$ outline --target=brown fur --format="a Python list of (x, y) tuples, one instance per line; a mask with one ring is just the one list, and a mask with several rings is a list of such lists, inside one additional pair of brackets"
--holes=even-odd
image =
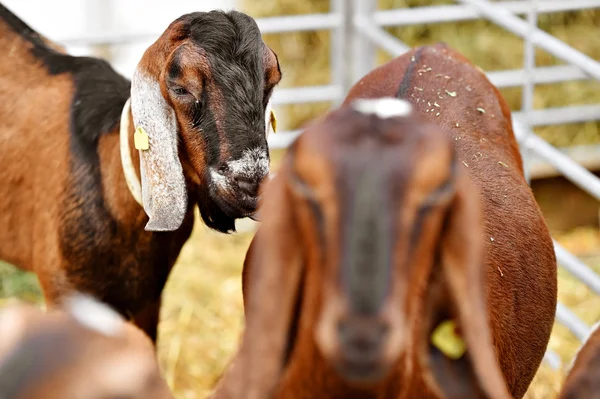
[(566, 378), (562, 388), (558, 396), (559, 399), (596, 399), (600, 398), (600, 329), (596, 328), (580, 349)]
[(12, 399), (70, 399), (92, 399), (102, 397), (154, 398), (168, 399), (173, 397), (159, 370), (152, 343), (142, 331), (122, 319), (117, 335), (106, 335), (81, 324), (69, 313), (59, 308), (46, 313), (30, 305), (19, 304), (9, 306), (0, 312), (0, 382), (3, 394), (9, 394)]
[[(541, 362), (553, 324), (556, 301), (556, 263), (549, 232), (523, 176), (522, 163), (511, 126), (509, 109), (501, 96), (480, 71), (460, 55), (442, 45), (417, 49), (374, 70), (351, 89), (344, 106), (357, 99), (400, 95), (413, 104), (412, 127), (398, 123), (394, 128), (412, 138), (423, 128), (434, 131), (423, 146), (414, 148), (414, 143), (390, 150), (391, 143), (375, 149), (351, 138), (356, 131), (379, 133), (385, 125), (349, 114), (345, 106), (307, 129), (294, 146), (284, 168), (266, 189), (263, 223), (248, 251), (244, 269), (243, 282), (246, 328), (239, 351), (217, 389), (216, 398), (321, 398), (395, 398), (508, 397), (503, 380), (514, 398), (522, 397)], [(402, 344), (386, 377), (375, 384), (358, 386), (345, 382), (334, 367), (336, 356), (334, 333), (321, 331), (330, 314), (343, 315), (345, 305), (330, 274), (335, 270), (340, 232), (335, 221), (349, 216), (340, 212), (344, 202), (334, 176), (365, 154), (378, 162), (404, 170), (395, 181), (408, 180), (400, 210), (399, 219), (394, 219), (401, 230), (408, 229), (415, 216), (415, 205), (449, 174), (447, 147), (456, 152), (457, 174), (449, 219), (442, 225), (443, 209), (434, 208), (424, 219), (421, 238), (411, 246), (406, 237), (396, 237), (396, 256), (410, 263), (408, 272), (395, 263), (395, 278), (390, 295), (402, 311), (405, 328), (399, 328)], [(456, 320), (468, 347), (467, 355), (455, 363), (432, 353), (426, 340), (437, 323), (448, 316)], [(324, 221), (321, 225), (304, 200), (293, 194), (296, 176), (303, 180), (321, 207)], [(441, 254), (439, 261), (433, 258), (435, 242), (440, 242)], [(379, 317), (394, 325), (384, 307)], [(319, 226), (325, 225), (324, 240), (318, 240)], [(318, 258), (321, 244), (326, 257), (324, 265)], [(346, 151), (350, 160), (343, 161), (340, 154)], [(388, 158), (387, 151), (396, 151), (395, 157)], [(453, 144), (443, 144), (442, 136)]]

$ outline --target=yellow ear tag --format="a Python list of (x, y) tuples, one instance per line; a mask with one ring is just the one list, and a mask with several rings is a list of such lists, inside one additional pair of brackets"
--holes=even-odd
[(445, 320), (436, 327), (431, 336), (431, 343), (449, 358), (456, 360), (460, 358), (466, 351), (466, 346), (462, 338), (455, 333), (455, 323), (451, 320)]
[(138, 127), (135, 131), (134, 136), (134, 144), (136, 149), (141, 150), (148, 150), (149, 148), (149, 139), (147, 134), (143, 128), (142, 127)]
[(274, 111), (272, 110), (271, 109), (270, 121), (273, 131), (273, 133), (276, 133), (277, 119)]

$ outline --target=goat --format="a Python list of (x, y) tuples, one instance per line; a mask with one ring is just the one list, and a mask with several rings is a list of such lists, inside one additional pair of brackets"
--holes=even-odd
[(108, 306), (83, 295), (71, 295), (64, 298), (61, 308), (56, 307), (46, 313), (31, 305), (22, 304), (12, 305), (0, 311), (0, 397), (8, 399), (88, 399), (122, 397), (132, 398), (169, 399), (174, 398), (159, 369), (151, 340), (140, 330), (125, 320)]
[[(556, 261), (550, 234), (523, 174), (522, 162), (511, 126), (510, 110), (501, 95), (478, 68), (444, 44), (417, 48), (373, 70), (353, 86), (340, 109), (307, 130), (296, 141), (281, 172), (267, 186), (261, 212), (265, 217), (248, 251), (242, 276), (246, 326), (238, 352), (216, 389), (216, 398), (315, 397), (431, 398), (436, 397), (509, 397), (522, 398), (543, 358), (553, 325), (557, 291)], [(347, 108), (357, 100), (394, 97), (405, 101), (396, 108), (412, 109), (410, 116), (399, 121), (362, 117)], [(438, 341), (438, 326), (451, 344), (457, 338), (447, 332), (453, 323), (464, 337), (468, 357)], [(372, 391), (353, 390), (341, 377), (351, 381), (362, 375), (381, 375), (386, 375)], [(430, 335), (436, 344), (426, 347)], [(503, 375), (496, 376), (496, 361)], [(456, 160), (448, 161), (451, 148)], [(450, 220), (440, 221), (448, 211)], [(481, 207), (481, 219), (474, 215)]]
[(600, 398), (600, 323), (597, 323), (592, 329), (590, 334), (580, 349), (575, 358), (570, 369), (559, 394), (557, 399), (596, 399)]
[(270, 98), (282, 76), (276, 54), (262, 41), (260, 30), (252, 18), (240, 12), (197, 12), (178, 17), (145, 52), (130, 82), (101, 59), (70, 56), (33, 30), (0, 4), (0, 49), (4, 55), (0, 61), (0, 222), (4, 227), (0, 233), (0, 259), (37, 274), (47, 302), (50, 306), (71, 290), (92, 295), (134, 321), (155, 341), (161, 294), (171, 269), (193, 229), (195, 205), (207, 227), (226, 233), (235, 231), (235, 218), (252, 217), (258, 207), (258, 185), (269, 173), (269, 155), (266, 136), (271, 129)]
[[(291, 148), (280, 171), (265, 190), (262, 223), (248, 251), (244, 266), (243, 288), (246, 326), (240, 350), (217, 387), (215, 398), (432, 398), (436, 397), (465, 398), (486, 393), (486, 397), (503, 398), (509, 397), (496, 359), (485, 314), (481, 216), (475, 187), (458, 167), (451, 141), (437, 127), (423, 124), (407, 101), (385, 99), (354, 102), (335, 111), (306, 129)], [(439, 343), (439, 329), (455, 323), (465, 341), (444, 330)], [(471, 350), (463, 355), (465, 343)]]

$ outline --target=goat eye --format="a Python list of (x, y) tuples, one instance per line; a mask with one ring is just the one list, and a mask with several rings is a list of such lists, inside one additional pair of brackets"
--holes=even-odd
[(183, 96), (189, 94), (189, 92), (185, 89), (181, 87), (176, 87), (172, 89), (175, 94), (181, 96)]

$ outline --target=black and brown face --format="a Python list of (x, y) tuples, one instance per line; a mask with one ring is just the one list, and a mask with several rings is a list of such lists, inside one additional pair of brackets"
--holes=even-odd
[[(413, 292), (409, 283), (415, 275), (431, 269), (441, 231), (443, 218), (449, 208), (454, 189), (453, 180), (454, 160), (451, 144), (446, 137), (417, 122), (410, 116), (410, 104), (391, 100), (363, 101), (337, 111), (307, 130), (294, 147), (290, 189), (297, 203), (292, 208), (300, 212), (301, 234), (307, 248), (319, 248), (319, 256), (312, 256), (312, 266), (321, 275), (320, 306), (315, 337), (320, 350), (346, 380), (359, 384), (373, 384), (381, 380), (399, 360), (407, 343), (407, 328)], [(379, 117), (389, 113), (395, 117)]]
[[(172, 230), (178, 227), (187, 209), (186, 182), (196, 185), (199, 198), (195, 199), (199, 205), (202, 217), (209, 227), (225, 232), (233, 230), (235, 218), (253, 217), (258, 207), (259, 185), (269, 173), (269, 154), (266, 137), (270, 127), (270, 96), (282, 77), (277, 57), (262, 40), (260, 32), (254, 20), (245, 14), (233, 11), (228, 13), (214, 11), (185, 15), (173, 22), (160, 39), (144, 54), (132, 81), (132, 112), (136, 128), (142, 127), (149, 135), (149, 149), (141, 152), (142, 188), (144, 207), (150, 218), (148, 230)], [(187, 168), (183, 168), (178, 156), (179, 150), (183, 154)]]

